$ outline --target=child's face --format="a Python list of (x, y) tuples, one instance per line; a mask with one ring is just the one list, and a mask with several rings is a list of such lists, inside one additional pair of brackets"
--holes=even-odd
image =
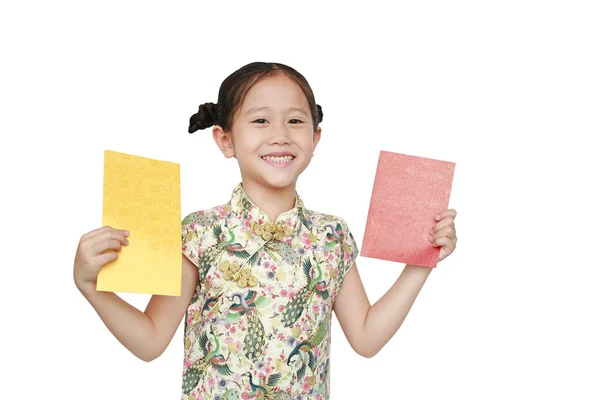
[[(260, 80), (249, 91), (234, 121), (231, 135), (224, 133), (220, 127), (214, 127), (213, 135), (226, 157), (236, 157), (242, 176), (242, 180), (273, 188), (282, 188), (295, 184), (298, 177), (306, 168), (310, 162), (314, 150), (320, 138), (321, 128), (314, 132), (308, 101), (301, 88), (293, 81), (284, 75)], [(254, 110), (251, 109), (266, 107), (268, 109)], [(264, 158), (270, 155), (277, 158)], [(300, 108), (294, 111), (290, 108)]]

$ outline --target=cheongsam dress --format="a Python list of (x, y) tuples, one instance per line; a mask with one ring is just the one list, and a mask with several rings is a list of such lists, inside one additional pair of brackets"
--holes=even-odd
[(199, 269), (199, 281), (185, 315), (184, 352), (181, 399), (219, 399), (329, 399), (329, 382), (332, 309), (345, 275), (352, 266), (358, 254), (357, 245), (345, 221), (337, 216), (307, 210), (297, 192), (294, 208), (279, 215), (276, 221), (270, 221), (266, 214), (250, 201), (240, 182), (235, 188), (229, 202), (209, 209), (190, 213), (182, 221), (182, 253)]

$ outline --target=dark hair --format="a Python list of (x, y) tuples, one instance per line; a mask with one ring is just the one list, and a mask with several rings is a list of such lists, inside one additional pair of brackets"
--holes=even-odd
[(263, 79), (283, 74), (297, 83), (302, 89), (309, 103), (314, 129), (316, 131), (318, 124), (323, 118), (323, 113), (320, 105), (316, 104), (312, 89), (304, 76), (294, 69), (284, 64), (272, 62), (253, 62), (242, 67), (227, 77), (220, 86), (217, 104), (209, 102), (200, 105), (197, 113), (191, 116), (188, 132), (192, 133), (214, 125), (220, 125), (226, 133), (231, 130), (236, 113), (240, 108), (248, 92), (254, 84)]

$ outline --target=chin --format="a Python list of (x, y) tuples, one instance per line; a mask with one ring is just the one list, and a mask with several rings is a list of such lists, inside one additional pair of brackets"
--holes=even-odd
[(273, 188), (282, 189), (290, 186), (291, 185), (295, 185), (296, 181), (297, 181), (297, 177), (283, 178), (285, 177), (263, 177), (263, 182), (267, 185)]
[(260, 171), (259, 174), (260, 179), (264, 184), (274, 188), (282, 189), (296, 184), (297, 179), (303, 170), (303, 168), (299, 171), (296, 169), (291, 169), (286, 171), (280, 170), (270, 169)]

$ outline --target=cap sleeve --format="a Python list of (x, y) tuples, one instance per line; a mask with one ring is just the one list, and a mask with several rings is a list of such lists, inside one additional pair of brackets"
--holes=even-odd
[(353, 236), (345, 220), (341, 219), (339, 222), (341, 227), (339, 260), (338, 265), (336, 280), (334, 288), (333, 301), (334, 302), (341, 287), (345, 276), (352, 267), (359, 253), (359, 249)]
[(199, 211), (188, 214), (182, 221), (181, 227), (182, 231), (182, 253), (198, 268), (198, 262), (199, 254), (203, 251), (202, 246), (202, 241), (203, 233), (207, 228), (201, 223), (205, 216)]

